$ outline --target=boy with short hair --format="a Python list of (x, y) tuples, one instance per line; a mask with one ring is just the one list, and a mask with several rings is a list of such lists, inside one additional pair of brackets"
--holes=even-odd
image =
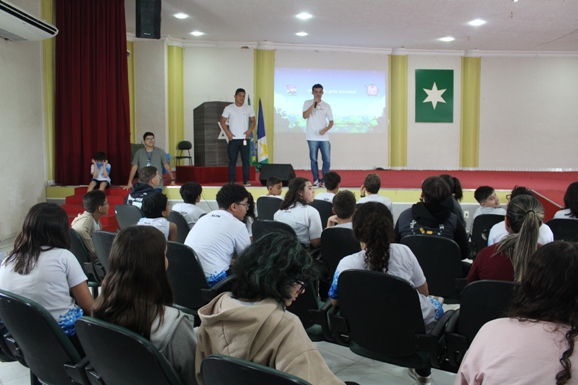
[(126, 203), (141, 208), (144, 198), (148, 195), (153, 193), (157, 191), (156, 189), (160, 182), (160, 176), (156, 167), (152, 166), (148, 166), (141, 169), (139, 173), (139, 182), (135, 184), (131, 191), (127, 197)]
[(195, 205), (201, 201), (202, 187), (198, 182), (187, 182), (180, 187), (180, 194), (183, 199), (184, 203), (178, 203), (173, 206), (172, 210), (181, 213), (186, 220), (190, 230), (201, 216), (207, 212)]
[(381, 181), (379, 176), (375, 173), (371, 173), (366, 176), (363, 184), (360, 189), (360, 199), (358, 203), (362, 204), (367, 202), (374, 201), (384, 204), (392, 213), (393, 211), (393, 207), (391, 199), (383, 196), (379, 195), (379, 191), (381, 186)]
[(110, 186), (111, 180), (109, 175), (111, 168), (111, 166), (106, 159), (106, 156), (104, 152), (96, 152), (92, 160), (91, 168), (91, 172), (92, 178), (88, 186), (88, 193), (96, 188), (103, 191)]
[(351, 191), (343, 190), (334, 195), (333, 202), (333, 208), (332, 210), (335, 215), (329, 217), (327, 224), (327, 228), (338, 228), (340, 227), (352, 229), (352, 218), (356, 209), (356, 202), (355, 195)]
[(501, 208), (499, 200), (494, 188), (490, 186), (480, 186), (474, 191), (474, 196), (480, 205), (477, 209), (474, 214), (474, 219), (480, 215), (486, 214), (501, 215), (506, 216), (506, 209)]
[(267, 179), (266, 185), (268, 192), (269, 193), (265, 196), (270, 196), (283, 199), (281, 196), (282, 190), (282, 181), (279, 177), (275, 176), (272, 176)]
[(141, 208), (145, 217), (140, 219), (137, 225), (143, 225), (155, 227), (162, 232), (167, 240), (172, 241), (177, 241), (177, 229), (176, 224), (168, 221), (170, 209), (166, 195), (159, 192), (155, 192), (143, 198), (142, 206)]
[(331, 171), (326, 173), (324, 177), (324, 184), (328, 192), (321, 193), (316, 195), (315, 199), (327, 201), (332, 202), (333, 198), (339, 191), (341, 179), (340, 175), (335, 172)]
[(96, 260), (96, 253), (92, 239), (92, 235), (95, 231), (103, 229), (99, 218), (108, 214), (109, 206), (105, 193), (101, 190), (94, 190), (86, 193), (83, 198), (84, 213), (78, 215), (73, 221), (71, 226), (81, 237), (89, 253), (91, 260)]

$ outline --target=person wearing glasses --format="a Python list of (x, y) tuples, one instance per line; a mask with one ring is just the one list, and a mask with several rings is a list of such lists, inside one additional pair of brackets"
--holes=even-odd
[(201, 322), (199, 329), (195, 362), (197, 379), (198, 384), (202, 385), (201, 361), (210, 354), (224, 354), (273, 368), (301, 378), (312, 384), (345, 384), (332, 373), (306, 333), (301, 322), (297, 316), (286, 310), (306, 288), (305, 283), (314, 280), (318, 277), (318, 271), (314, 261), (305, 248), (292, 236), (282, 233), (270, 233), (259, 239), (239, 256), (232, 268), (236, 281), (231, 292), (222, 293), (198, 311)]
[[(509, 232), (506, 226), (506, 222), (503, 221), (496, 224), (492, 227), (488, 236), (488, 247), (499, 242), (507, 236), (508, 236)], [(553, 242), (554, 238), (553, 233), (547, 224), (542, 223), (539, 229), (538, 244), (543, 245)], [(517, 196), (522, 195), (533, 195), (529, 188), (522, 186), (515, 186), (511, 193), (506, 196), (508, 203)]]
[(234, 255), (240, 255), (251, 243), (246, 225), (243, 221), (249, 208), (249, 194), (243, 185), (228, 184), (223, 186), (217, 194), (216, 198), (219, 208), (201, 217), (190, 231), (184, 243), (197, 253), (208, 282), (211, 287), (228, 276), (230, 267), (233, 262)]
[[(143, 167), (152, 166), (156, 167), (160, 174), (162, 174), (163, 166), (171, 178), (171, 186), (175, 186), (175, 178), (167, 159), (165, 151), (155, 146), (155, 135), (151, 132), (146, 132), (143, 136), (143, 142), (144, 148), (140, 149), (136, 152), (132, 161), (132, 166), (127, 184), (123, 189), (132, 189), (133, 185), (132, 182), (137, 171), (140, 171)], [(161, 175), (160, 182), (156, 188), (163, 189), (163, 180)]]
[(93, 190), (86, 193), (83, 198), (83, 206), (85, 210), (82, 214), (79, 214), (72, 222), (71, 226), (81, 237), (89, 253), (91, 260), (96, 260), (96, 252), (92, 240), (92, 234), (98, 230), (102, 230), (102, 226), (100, 218), (108, 214), (109, 204), (105, 193), (101, 190)]

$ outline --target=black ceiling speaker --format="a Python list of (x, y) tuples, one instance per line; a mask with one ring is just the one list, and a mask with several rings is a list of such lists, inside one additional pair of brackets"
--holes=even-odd
[(139, 38), (160, 39), (161, 35), (161, 6), (162, 0), (136, 0), (136, 36)]

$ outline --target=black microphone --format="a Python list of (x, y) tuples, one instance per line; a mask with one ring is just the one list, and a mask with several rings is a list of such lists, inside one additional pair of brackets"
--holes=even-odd
[(315, 102), (314, 105), (314, 110), (316, 108), (317, 104), (317, 102)]

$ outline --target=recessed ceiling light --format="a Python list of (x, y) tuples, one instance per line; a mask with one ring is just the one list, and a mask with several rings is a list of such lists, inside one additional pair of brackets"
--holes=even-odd
[(298, 36), (299, 36), (303, 37), (308, 35), (308, 33), (304, 32), (299, 32), (295, 34)]
[(189, 15), (182, 13), (181, 13), (174, 14), (174, 17), (180, 19), (185, 19), (189, 17)]
[(438, 40), (446, 42), (450, 42), (455, 40), (456, 39), (450, 36), (446, 36), (448, 37), (444, 37), (439, 39)]
[(310, 19), (312, 16), (311, 14), (304, 12), (301, 13), (295, 16), (298, 18), (304, 20)]
[(469, 25), (474, 26), (480, 26), (486, 23), (486, 21), (481, 19), (476, 19), (469, 22), (468, 23)]
[(191, 35), (196, 36), (200, 36), (204, 35), (204, 33), (199, 31), (195, 31), (191, 32)]

